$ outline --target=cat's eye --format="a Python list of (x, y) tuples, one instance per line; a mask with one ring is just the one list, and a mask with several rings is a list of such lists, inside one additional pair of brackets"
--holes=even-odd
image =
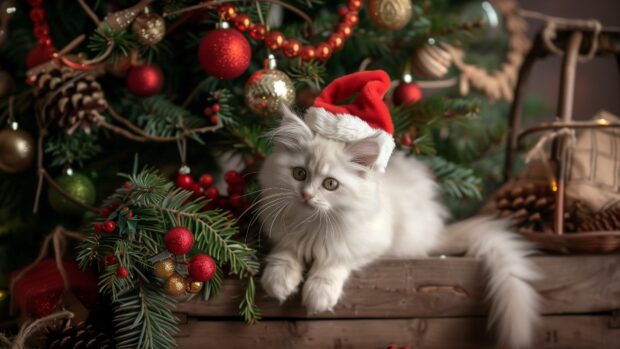
[(336, 179), (329, 177), (325, 179), (322, 184), (324, 188), (330, 191), (334, 191), (335, 190), (339, 187), (339, 183)]
[(293, 169), (293, 173), (292, 171), (293, 176), (296, 180), (301, 181), (306, 179), (307, 174), (305, 169), (301, 167), (296, 167), (294, 168)]

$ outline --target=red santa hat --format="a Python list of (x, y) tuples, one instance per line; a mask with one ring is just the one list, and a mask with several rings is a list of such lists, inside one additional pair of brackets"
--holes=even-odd
[[(316, 99), (313, 106), (308, 109), (305, 116), (305, 121), (313, 131), (327, 138), (348, 142), (353, 142), (373, 137), (379, 145), (379, 153), (373, 167), (383, 173), (385, 169), (395, 145), (393, 137), (394, 126), (388, 109), (383, 100), (385, 94), (392, 84), (386, 72), (379, 70), (354, 73), (338, 78), (328, 85)], [(350, 104), (338, 104), (353, 98)]]

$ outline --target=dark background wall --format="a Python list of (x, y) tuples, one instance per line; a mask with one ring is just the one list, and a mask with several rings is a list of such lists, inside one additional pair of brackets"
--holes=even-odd
[[(575, 101), (574, 118), (579, 119), (590, 119), (598, 110), (605, 109), (620, 116), (620, 71), (615, 59), (609, 55), (608, 57), (597, 58), (589, 62), (577, 65), (577, 80), (575, 92)], [(519, 0), (520, 6), (524, 9), (532, 10), (559, 17), (589, 19), (597, 19), (605, 26), (620, 27), (620, 0)], [(556, 56), (540, 61), (535, 66), (528, 87), (528, 94), (532, 94), (542, 97), (555, 110), (558, 95), (559, 77), (561, 58)], [(542, 25), (542, 21), (528, 20), (532, 37)]]

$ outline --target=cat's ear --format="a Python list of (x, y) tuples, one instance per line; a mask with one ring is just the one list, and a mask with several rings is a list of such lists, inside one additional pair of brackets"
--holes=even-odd
[(350, 161), (355, 164), (369, 170), (374, 168), (381, 154), (381, 139), (380, 135), (375, 135), (353, 142), (347, 146), (347, 151), (350, 156)]
[(298, 149), (303, 142), (306, 142), (313, 138), (313, 133), (306, 123), (297, 115), (288, 108), (283, 106), (282, 111), (282, 118), (280, 126), (273, 131), (273, 140), (276, 150), (284, 148), (291, 150)]

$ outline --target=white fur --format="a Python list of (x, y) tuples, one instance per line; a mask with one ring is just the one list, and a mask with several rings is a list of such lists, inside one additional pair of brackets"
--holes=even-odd
[[(326, 138), (313, 132), (302, 120), (286, 110), (281, 127), (274, 132), (275, 151), (266, 160), (258, 176), (263, 190), (258, 212), (263, 228), (273, 244), (261, 281), (268, 294), (282, 301), (297, 290), (304, 277), (304, 264), (311, 264), (302, 291), (302, 301), (310, 313), (329, 311), (338, 303), (344, 285), (350, 273), (383, 256), (407, 258), (447, 253), (471, 255), (482, 260), (489, 275), (490, 324), (496, 324), (502, 341), (513, 347), (526, 347), (533, 337), (532, 329), (538, 316), (538, 296), (528, 283), (537, 277), (534, 266), (525, 258), (530, 248), (506, 229), (501, 222), (478, 218), (447, 226), (443, 225), (448, 213), (437, 200), (438, 188), (425, 164), (401, 153), (394, 153), (385, 173), (374, 170), (374, 163), (379, 157), (381, 141), (374, 136), (355, 142), (347, 143)], [(331, 192), (321, 186), (326, 177), (336, 178), (341, 185)], [(303, 167), (307, 172), (307, 179), (300, 181), (293, 178), (293, 167)], [(313, 197), (304, 202), (302, 192)]]
[(384, 172), (389, 160), (391, 154), (395, 147), (395, 143), (392, 136), (388, 133), (382, 130), (375, 129), (370, 126), (363, 120), (356, 116), (348, 114), (333, 114), (323, 108), (312, 107), (306, 112), (305, 119), (306, 124), (315, 132), (326, 138), (350, 142), (361, 140), (368, 137), (378, 137), (379, 155), (374, 166), (379, 172)]

